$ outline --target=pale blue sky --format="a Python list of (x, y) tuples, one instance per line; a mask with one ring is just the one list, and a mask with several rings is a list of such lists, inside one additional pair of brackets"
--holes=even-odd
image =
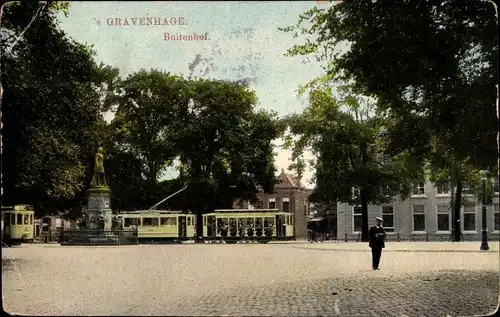
[[(187, 76), (190, 72), (188, 66), (198, 54), (210, 61), (213, 66), (205, 77), (232, 80), (246, 78), (252, 78), (251, 86), (256, 92), (259, 99), (259, 107), (276, 110), (280, 116), (294, 112), (300, 112), (304, 107), (304, 100), (297, 99), (297, 88), (322, 73), (320, 65), (312, 62), (305, 64), (302, 57), (291, 58), (282, 56), (296, 41), (291, 34), (285, 34), (277, 29), (297, 22), (298, 15), (316, 5), (316, 1), (270, 2), (164, 2), (159, 1), (147, 2), (118, 2), (71, 2), (68, 18), (60, 16), (61, 28), (77, 41), (92, 44), (97, 53), (97, 60), (119, 68), (123, 76), (144, 68), (156, 68)], [(109, 26), (107, 22), (109, 18), (127, 18), (131, 25), (132, 19), (142, 17), (161, 18), (182, 17), (187, 25), (171, 25), (167, 26), (151, 25)], [(164, 41), (164, 32), (172, 34), (208, 34), (210, 40), (196, 42)], [(277, 148), (276, 163), (278, 170), (288, 167), (290, 153)], [(312, 175), (308, 171), (305, 176), (306, 182)], [(170, 170), (167, 176), (174, 176)]]

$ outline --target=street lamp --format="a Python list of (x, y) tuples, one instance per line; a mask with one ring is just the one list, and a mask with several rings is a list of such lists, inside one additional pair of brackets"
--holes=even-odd
[(487, 202), (486, 201), (486, 183), (488, 179), (488, 171), (483, 170), (479, 173), (481, 174), (482, 182), (482, 240), (480, 248), (480, 250), (486, 251), (490, 249), (489, 248), (487, 238), (487, 223), (486, 206)]

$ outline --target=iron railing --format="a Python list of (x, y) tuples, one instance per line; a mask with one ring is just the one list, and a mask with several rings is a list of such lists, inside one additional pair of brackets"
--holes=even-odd
[(138, 233), (137, 229), (123, 230), (98, 230), (66, 229), (61, 232), (59, 239), (60, 245), (82, 245), (86, 246), (101, 245), (125, 245), (138, 244)]

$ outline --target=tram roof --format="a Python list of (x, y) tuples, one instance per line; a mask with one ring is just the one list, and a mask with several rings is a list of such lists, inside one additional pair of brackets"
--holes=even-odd
[(215, 213), (249, 213), (268, 212), (280, 212), (280, 210), (278, 209), (217, 209), (216, 208)]
[(23, 204), (18, 204), (20, 205), (8, 206), (1, 206), (2, 211), (32, 211), (34, 210), (33, 205)]
[(137, 210), (135, 211), (129, 211), (119, 212), (118, 215), (123, 215), (132, 214), (136, 215), (141, 214), (180, 214), (186, 214), (190, 212), (183, 211), (179, 211), (161, 210)]

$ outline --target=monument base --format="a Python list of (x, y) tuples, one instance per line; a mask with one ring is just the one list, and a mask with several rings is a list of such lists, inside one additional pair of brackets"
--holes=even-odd
[(97, 229), (111, 230), (112, 226), (112, 211), (110, 208), (110, 204), (111, 190), (107, 187), (104, 186), (100, 187), (93, 187), (88, 190), (88, 197), (87, 216), (88, 222), (87, 227), (92, 230)]

